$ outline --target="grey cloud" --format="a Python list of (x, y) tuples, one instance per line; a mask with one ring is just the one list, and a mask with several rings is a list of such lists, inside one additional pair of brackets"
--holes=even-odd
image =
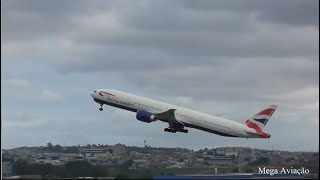
[[(156, 71), (152, 70), (150, 71), (146, 70), (142, 72), (137, 71), (130, 76), (134, 75), (134, 80), (143, 85), (161, 94), (166, 94), (190, 96), (197, 94), (197, 98), (202, 98), (214, 100), (244, 100), (246, 101), (263, 99), (268, 94), (283, 93), (300, 89), (310, 85), (317, 84), (318, 78), (316, 74), (320, 71), (317, 67), (318, 62), (300, 59), (292, 60), (294, 59), (281, 60), (277, 59), (243, 60), (238, 59), (222, 65), (210, 65), (210, 63), (205, 63), (205, 66), (174, 67), (167, 69), (160, 69)], [(170, 87), (168, 88), (160, 88), (162, 87)]]
[[(304, 54), (307, 59), (316, 59), (313, 57), (317, 56), (317, 46), (312, 43), (305, 43), (296, 44), (299, 42), (290, 42), (291, 40), (286, 43), (280, 41), (271, 43), (267, 46), (262, 45), (259, 47), (259, 40), (255, 40), (258, 44), (251, 45), (252, 47), (245, 47), (248, 42), (243, 43), (230, 41), (229, 45), (217, 38), (217, 41), (213, 40), (209, 43), (198, 40), (198, 42), (191, 39), (180, 37), (181, 41), (175, 40), (173, 36), (171, 41), (164, 36), (167, 40), (159, 38), (155, 39), (151, 37), (149, 39), (137, 36), (132, 35), (128, 38), (122, 37), (117, 38), (115, 37), (107, 37), (104, 40), (93, 37), (96, 40), (83, 40), (88, 43), (91, 41), (99, 43), (85, 50), (88, 52), (66, 52), (65, 57), (63, 54), (55, 55), (59, 59), (65, 60), (59, 64), (59, 68), (65, 72), (88, 72), (110, 70), (119, 70), (124, 69), (127, 71), (142, 70), (140, 69), (151, 70), (182, 66), (184, 67), (193, 65), (197, 66), (208, 63), (214, 65), (218, 63), (224, 63), (240, 57), (251, 59), (279, 59), (284, 58), (287, 63), (287, 56), (294, 59), (301, 58)], [(76, 64), (70, 58), (76, 58)], [(171, 54), (164, 53), (167, 51), (172, 52)], [(109, 43), (115, 45), (104, 45)], [(266, 58), (260, 57), (265, 55)], [(300, 41), (298, 38), (296, 41)]]
[(215, 56), (246, 57), (269, 56), (277, 56), (286, 57), (303, 56), (313, 54), (318, 54), (318, 42), (316, 30), (312, 28), (300, 28), (294, 29), (283, 26), (277, 28), (269, 25), (257, 25), (257, 30), (253, 32), (236, 32), (232, 33), (228, 32), (204, 31), (191, 32), (182, 30), (183, 31), (157, 31), (128, 29), (120, 29), (111, 31), (103, 28), (95, 29), (87, 29), (81, 32), (74, 33), (73, 36), (76, 43), (96, 45), (101, 46), (108, 45), (151, 48), (175, 55), (202, 56)]
[(319, 26), (319, 1), (315, 0), (308, 0), (304, 1), (298, 0), (283, 0), (279, 1), (277, 0), (265, 1), (245, 0), (239, 1), (235, 0), (223, 1), (201, 0), (202, 1), (185, 0), (184, 3), (185, 7), (200, 10), (225, 10), (234, 12), (249, 13), (255, 13), (258, 19), (265, 21), (293, 25), (298, 26), (302, 25), (306, 25)]
[(134, 5), (128, 3), (120, 6), (114, 6), (119, 9), (113, 12), (117, 20), (128, 27), (132, 27), (136, 29), (155, 30), (163, 30), (169, 32), (181, 30), (184, 31), (211, 31), (234, 32), (249, 31), (253, 28), (253, 24), (251, 24), (248, 14), (239, 14), (226, 11), (201, 12), (183, 8), (182, 1), (140, 1), (140, 3), (132, 4)]
[(93, 1), (81, 0), (77, 1), (69, 0), (58, 0), (54, 1), (46, 0), (33, 0), (25, 1), (13, 0), (11, 1), (6, 1), (2, 2), (3, 18), (3, 33), (6, 34), (3, 38), (5, 43), (7, 40), (14, 41), (42, 39), (47, 39), (61, 37), (65, 37), (72, 28), (76, 25), (74, 22), (74, 17), (80, 16), (90, 16), (91, 13), (105, 12), (112, 8), (113, 0), (105, 1), (99, 1), (91, 0)]
[(140, 87), (144, 87), (154, 92), (161, 94), (168, 94), (182, 96), (194, 96), (196, 93), (198, 98), (206, 98), (211, 97), (212, 100), (244, 100), (248, 101), (251, 99), (260, 100), (277, 93), (285, 93), (289, 91), (296, 91), (317, 83), (319, 79), (317, 75), (319, 72), (318, 61), (301, 57), (293, 59), (277, 58), (237, 58), (207, 57), (196, 57), (198, 58), (183, 56), (166, 56), (155, 52), (150, 55), (146, 54), (140, 58), (140, 51), (142, 54), (144, 49), (136, 51), (128, 49), (120, 48), (109, 51), (97, 51), (102, 53), (92, 54), (84, 57), (90, 57), (96, 61), (81, 61), (78, 63), (61, 63), (58, 68), (63, 72), (79, 72), (111, 71), (127, 79)]
[(46, 123), (46, 122), (45, 118), (42, 118), (38, 115), (31, 112), (25, 111), (14, 112), (8, 111), (7, 112), (5, 111), (2, 116), (2, 122), (4, 127), (7, 128), (15, 127), (16, 128), (24, 128), (37, 127), (41, 126)]
[(90, 15), (92, 13), (100, 12), (104, 12), (112, 9), (114, 2), (113, 0), (102, 1), (100, 0), (80, 0), (76, 1), (70, 0), (58, 0), (54, 1), (46, 0), (32, 0), (26, 1), (13, 0), (9, 1), (3, 1), (3, 5), (5, 13), (21, 13), (23, 12), (27, 14), (33, 14), (42, 16), (46, 18), (50, 18), (54, 19), (58, 17), (61, 18), (68, 18), (68, 16), (78, 15), (82, 14), (86, 15)]
[[(300, 26), (294, 27), (288, 27), (284, 25), (265, 24), (251, 17), (250, 13), (245, 14), (233, 11), (216, 10), (212, 12), (200, 12), (184, 8), (181, 1), (174, 1), (169, 4), (164, 1), (143, 1), (132, 4), (116, 1), (107, 1), (103, 3), (99, 1), (81, 1), (75, 4), (71, 1), (67, 1), (66, 5), (61, 8), (60, 2), (53, 2), (46, 6), (42, 3), (38, 4), (33, 1), (29, 4), (25, 3), (18, 4), (14, 3), (4, 3), (4, 46), (16, 41), (21, 44), (25, 41), (46, 40), (50, 42), (57, 39), (70, 41), (76, 44), (73, 48), (80, 48), (81, 45), (92, 46), (102, 49), (113, 46), (134, 48), (138, 47), (157, 50), (174, 55), (205, 56), (250, 57), (263, 56), (272, 56), (291, 57), (318, 54), (318, 39), (317, 28)], [(43, 45), (43, 41), (38, 42)], [(165, 13), (159, 13), (165, 10)], [(33, 4), (37, 4), (30, 8)], [(96, 51), (92, 53), (100, 53)]]

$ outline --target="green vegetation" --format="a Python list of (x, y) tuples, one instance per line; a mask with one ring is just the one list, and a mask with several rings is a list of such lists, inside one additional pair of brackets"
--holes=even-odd
[(106, 166), (92, 165), (88, 161), (82, 160), (71, 161), (66, 163), (65, 165), (59, 166), (54, 166), (50, 164), (35, 164), (29, 163), (24, 160), (16, 160), (14, 164), (14, 175), (41, 175), (47, 178), (63, 178), (86, 177), (104, 177), (113, 176), (117, 179), (149, 179), (153, 177), (152, 171), (146, 169), (136, 170), (127, 170), (133, 164), (133, 160), (129, 160), (116, 168)]
[(4, 162), (5, 161), (12, 161), (14, 159), (11, 157), (2, 157), (2, 161)]
[(106, 170), (104, 167), (100, 166), (95, 166), (91, 165), (88, 161), (84, 161), (78, 160), (80, 161), (71, 161), (67, 163), (66, 164), (65, 166), (67, 175), (65, 176), (70, 177), (84, 176), (95, 177), (103, 177), (108, 175)]
[(41, 150), (44, 152), (60, 153), (75, 154), (80, 153), (79, 147), (75, 146), (71, 146), (65, 147), (65, 149), (60, 145), (58, 144), (54, 146), (49, 142), (46, 147), (42, 147)]
[(50, 158), (53, 160), (58, 160), (59, 158), (59, 156), (54, 156)]
[(130, 168), (134, 162), (131, 158), (130, 160), (129, 160), (125, 162), (120, 165), (119, 164), (119, 169), (124, 170), (128, 170), (129, 166)]
[(17, 160), (14, 164), (14, 174), (17, 175), (41, 175), (45, 177), (59, 177), (63, 178), (78, 177), (86, 176), (95, 177), (104, 177), (108, 176), (108, 172), (106, 168), (102, 166), (95, 166), (86, 161), (71, 161), (62, 166), (54, 166), (50, 164), (30, 164), (23, 160)]
[(238, 173), (239, 172), (239, 168), (233, 168), (231, 172), (234, 173)]
[(119, 173), (116, 176), (115, 174), (115, 179), (153, 179), (151, 178), (155, 175), (153, 175), (150, 170), (132, 170), (128, 171), (123, 171)]
[(63, 178), (86, 177), (115, 177), (115, 179), (152, 179), (153, 176), (158, 175), (169, 175), (182, 174), (186, 175), (191, 174), (197, 174), (200, 172), (204, 172), (213, 171), (213, 168), (179, 168), (165, 169), (167, 168), (159, 169), (127, 169), (133, 164), (133, 160), (129, 160), (120, 165), (116, 167), (96, 165), (91, 165), (88, 161), (84, 160), (70, 161), (64, 165), (58, 166), (54, 166), (50, 164), (35, 164), (29, 163), (24, 160), (16, 160), (14, 163), (14, 175), (41, 175), (45, 178)]
[(209, 151), (208, 153), (207, 151), (207, 155), (213, 155), (214, 154), (213, 151)]
[(269, 158), (265, 157), (260, 157), (260, 158), (250, 163), (249, 165), (259, 165), (268, 164), (269, 162)]

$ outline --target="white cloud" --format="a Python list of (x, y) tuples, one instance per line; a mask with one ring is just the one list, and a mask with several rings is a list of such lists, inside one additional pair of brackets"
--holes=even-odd
[(286, 107), (291, 109), (307, 111), (320, 113), (318, 108), (319, 104), (319, 87), (315, 86), (309, 86), (307, 87), (306, 87), (283, 93), (274, 94), (270, 95), (271, 94), (263, 96), (265, 97), (265, 98), (270, 100), (281, 104), (286, 106)]
[(3, 120), (3, 123), (4, 127), (35, 127), (35, 126), (44, 124), (48, 121), (45, 118), (41, 117), (36, 113), (31, 113), (27, 111), (13, 111), (9, 110), (7, 111), (1, 111), (3, 112), (1, 116)]
[(29, 81), (25, 79), (15, 78), (11, 78), (7, 80), (8, 84), (11, 86), (19, 88), (23, 88), (28, 87), (30, 86), (30, 82)]
[(49, 101), (58, 101), (62, 100), (62, 96), (61, 95), (57, 93), (47, 89), (43, 89), (41, 93), (41, 99)]
[(309, 101), (318, 101), (319, 95), (319, 87), (311, 86), (310, 87), (306, 87), (289, 92), (288, 92), (281, 94), (277, 94), (269, 96), (268, 97), (272, 99), (283, 100), (281, 101), (290, 102)]

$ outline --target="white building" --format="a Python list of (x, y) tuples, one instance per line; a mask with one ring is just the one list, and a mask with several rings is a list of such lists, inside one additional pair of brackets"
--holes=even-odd
[(83, 151), (83, 155), (85, 159), (87, 159), (92, 160), (92, 159), (101, 161), (102, 160), (109, 160), (113, 158), (114, 158), (113, 152), (112, 149), (84, 149)]
[(46, 159), (37, 159), (35, 162), (35, 163), (40, 164), (47, 164), (47, 163), (57, 166), (55, 165), (59, 165), (63, 164), (60, 160), (56, 160)]

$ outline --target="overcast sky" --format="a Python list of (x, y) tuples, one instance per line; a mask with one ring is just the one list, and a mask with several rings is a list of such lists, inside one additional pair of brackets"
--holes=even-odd
[[(204, 147), (236, 146), (297, 151), (318, 151), (319, 145), (319, 0), (271, 0), (267, 1), (235, 0), (222, 1), (206, 0), (167, 0), (140, 1), (123, 0), (113, 1), (33, 0), (23, 1), (13, 0), (2, 1), (1, 119), (2, 123), (2, 144), (4, 148), (23, 146), (39, 146), (48, 143), (74, 145), (122, 143), (128, 145), (142, 146), (145, 139), (150, 146), (163, 147), (182, 147), (196, 150)], [(111, 88), (159, 100), (230, 119), (242, 123), (260, 110), (271, 104), (275, 104), (279, 106), (265, 128), (271, 135), (271, 139), (244, 139), (224, 137), (190, 128), (188, 134), (180, 133), (173, 134), (162, 131), (169, 125), (162, 122), (144, 123), (136, 120), (134, 113), (106, 106), (102, 112), (98, 111), (99, 105), (92, 100), (90, 93), (96, 88)]]

